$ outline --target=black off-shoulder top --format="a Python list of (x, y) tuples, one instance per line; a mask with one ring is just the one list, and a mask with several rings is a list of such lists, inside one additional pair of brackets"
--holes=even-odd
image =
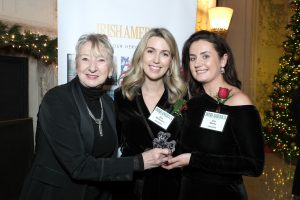
[(242, 176), (258, 176), (262, 174), (264, 163), (264, 146), (261, 122), (259, 114), (255, 106), (251, 105), (233, 106), (221, 105), (220, 113), (228, 114), (228, 118), (222, 132), (201, 128), (200, 124), (203, 118), (205, 111), (215, 111), (219, 105), (215, 100), (204, 92), (199, 95), (194, 97), (188, 101), (188, 107), (184, 115), (184, 125), (181, 140), (182, 152), (192, 152), (189, 165), (183, 169), (183, 175), (189, 178), (202, 182), (227, 183), (237, 183), (242, 181)]

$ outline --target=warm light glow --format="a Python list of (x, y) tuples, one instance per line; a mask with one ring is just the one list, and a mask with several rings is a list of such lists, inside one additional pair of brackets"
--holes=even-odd
[(212, 7), (216, 7), (216, 0), (197, 0), (197, 8), (196, 25), (196, 31), (203, 30), (210, 30), (209, 24), (208, 13), (208, 9)]
[(209, 8), (208, 12), (211, 31), (216, 32), (222, 34), (226, 34), (227, 30), (228, 30), (231, 18), (233, 13), (233, 9), (226, 7), (212, 7), (214, 8)]

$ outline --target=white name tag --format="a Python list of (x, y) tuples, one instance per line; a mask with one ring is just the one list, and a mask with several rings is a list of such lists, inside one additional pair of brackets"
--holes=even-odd
[(158, 107), (156, 107), (149, 117), (148, 119), (152, 121), (153, 122), (166, 130), (174, 118), (175, 117), (162, 109)]
[(228, 115), (226, 114), (217, 113), (217, 112), (206, 111), (205, 113), (202, 121), (200, 127), (216, 131), (222, 132), (225, 125), (226, 121), (228, 117)]

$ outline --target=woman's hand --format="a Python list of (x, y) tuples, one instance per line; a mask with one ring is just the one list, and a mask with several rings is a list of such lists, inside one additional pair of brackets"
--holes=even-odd
[(142, 155), (144, 163), (144, 170), (149, 169), (160, 166), (164, 163), (168, 161), (169, 159), (170, 151), (167, 149), (155, 148), (150, 150), (149, 150), (142, 153)]
[(171, 169), (176, 168), (183, 167), (188, 165), (190, 161), (191, 153), (183, 153), (185, 154), (181, 154), (168, 160), (167, 164), (162, 165), (163, 168), (166, 169)]

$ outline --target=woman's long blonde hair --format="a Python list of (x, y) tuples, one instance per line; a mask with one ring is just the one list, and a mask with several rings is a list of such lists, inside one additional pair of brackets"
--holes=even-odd
[(143, 69), (143, 62), (142, 60), (145, 49), (146, 49), (148, 40), (152, 37), (160, 37), (164, 39), (169, 46), (172, 58), (171, 66), (163, 78), (163, 81), (168, 92), (168, 103), (175, 103), (178, 99), (182, 98), (186, 95), (187, 89), (186, 85), (183, 81), (181, 77), (180, 70), (179, 54), (177, 45), (175, 40), (173, 36), (167, 29), (163, 28), (152, 28), (145, 34), (137, 46), (133, 55), (130, 68), (125, 74), (122, 78), (122, 84), (121, 84), (123, 96), (128, 98), (129, 100), (133, 100), (138, 91), (142, 86), (145, 80), (145, 75)]

